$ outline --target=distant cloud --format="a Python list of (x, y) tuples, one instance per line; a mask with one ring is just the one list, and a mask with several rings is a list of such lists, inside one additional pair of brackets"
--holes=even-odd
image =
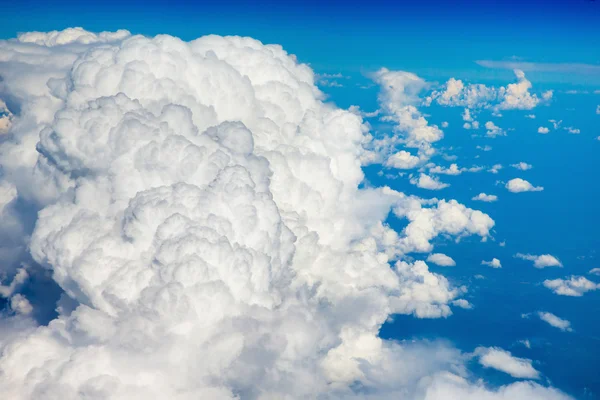
[(596, 275), (600, 276), (600, 268), (594, 268), (592, 269), (587, 273), (594, 275)]
[(564, 130), (566, 130), (571, 134), (580, 134), (581, 130), (573, 127), (565, 127)]
[(495, 174), (496, 174), (504, 167), (500, 164), (494, 164), (489, 170), (488, 168), (488, 172)]
[(539, 255), (517, 253), (514, 257), (534, 262), (534, 267), (539, 269), (547, 267), (563, 267), (562, 263), (555, 257), (549, 254)]
[(529, 115), (525, 115), (525, 117), (530, 119), (534, 119), (537, 117), (533, 114), (527, 114)]
[(438, 179), (425, 174), (421, 173), (418, 178), (414, 177), (410, 179), (410, 183), (420, 188), (431, 190), (438, 190), (443, 189), (450, 186), (449, 184), (443, 183), (438, 180)]
[(430, 254), (425, 261), (433, 263), (439, 266), (444, 266), (446, 267), (451, 266), (455, 266), (456, 262), (450, 257), (444, 254), (440, 253), (432, 253), (434, 254)]
[(600, 116), (600, 105), (598, 105), (596, 109), (596, 114), (599, 114)]
[(489, 195), (483, 192), (473, 197), (472, 200), (477, 201), (489, 202), (493, 202), (497, 201), (498, 197), (495, 195)]
[(511, 70), (518, 69), (527, 72), (547, 72), (564, 73), (588, 75), (600, 75), (600, 65), (580, 63), (539, 63), (533, 62), (511, 61), (478, 60), (476, 63), (481, 66), (494, 69), (507, 69)]
[(495, 137), (499, 136), (503, 136), (505, 135), (505, 131), (499, 127), (495, 125), (492, 121), (489, 121), (485, 123), (486, 132), (486, 136), (494, 138)]
[(537, 132), (542, 134), (546, 134), (549, 133), (549, 129), (547, 127), (543, 127), (541, 126), (539, 127)]
[(485, 265), (494, 268), (502, 268), (500, 260), (496, 258), (494, 258), (490, 261), (483, 261), (482, 260), (481, 265)]
[(527, 192), (536, 191), (542, 191), (544, 188), (540, 186), (536, 187), (526, 180), (520, 178), (516, 178), (509, 181), (506, 185), (506, 187), (510, 192), (515, 193)]
[(546, 288), (551, 289), (555, 294), (567, 296), (580, 297), (587, 292), (600, 289), (600, 285), (593, 282), (582, 276), (572, 276), (568, 279), (562, 279), (546, 280), (542, 283)]
[(564, 331), (573, 332), (570, 321), (562, 319), (553, 314), (549, 312), (538, 312), (537, 314), (540, 319), (545, 322), (552, 326)]
[(511, 164), (511, 166), (517, 169), (525, 171), (526, 170), (528, 170), (532, 168), (532, 165), (524, 162), (520, 162), (516, 164)]
[(479, 347), (475, 349), (474, 355), (479, 356), (479, 363), (486, 368), (492, 368), (510, 375), (515, 378), (538, 379), (540, 374), (532, 365), (532, 360), (528, 359), (515, 357), (509, 352), (497, 347), (486, 348), (484, 347)]

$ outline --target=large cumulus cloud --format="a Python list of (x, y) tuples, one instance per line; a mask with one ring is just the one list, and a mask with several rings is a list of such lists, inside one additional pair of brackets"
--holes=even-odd
[[(60, 399), (395, 398), (439, 399), (451, 392), (457, 398), (567, 398), (559, 392), (534, 384), (515, 384), (495, 390), (471, 382), (460, 352), (442, 343), (415, 344), (386, 341), (378, 337), (379, 328), (391, 314), (402, 313), (431, 318), (451, 315), (450, 304), (466, 290), (429, 271), (426, 263), (403, 260), (405, 253), (432, 250), (431, 240), (438, 235), (477, 235), (487, 239), (494, 224), (489, 216), (453, 201), (422, 200), (385, 188), (358, 188), (363, 179), (360, 162), (367, 134), (359, 116), (324, 103), (312, 70), (276, 45), (264, 45), (250, 38), (208, 36), (188, 43), (169, 36), (147, 38), (123, 32), (94, 34), (77, 28), (61, 32), (22, 34), (18, 39), (0, 42), (0, 94), (11, 120), (0, 148), (2, 245), (18, 243), (21, 252), (7, 256), (2, 296), (11, 297), (12, 313), (0, 319), (0, 388), (4, 397), (14, 399)], [(36, 325), (29, 315), (35, 307), (19, 289), (32, 271), (48, 271), (63, 292), (55, 316), (48, 324)], [(396, 233), (384, 222), (390, 210), (410, 223), (403, 232)], [(425, 129), (418, 118), (419, 127), (407, 124), (409, 138)], [(417, 140), (429, 143), (442, 137), (433, 127), (434, 136)]]

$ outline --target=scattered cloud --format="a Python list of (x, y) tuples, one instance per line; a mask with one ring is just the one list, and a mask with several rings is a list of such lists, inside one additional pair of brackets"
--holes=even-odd
[(516, 178), (509, 180), (505, 187), (512, 193), (530, 192), (539, 191), (543, 191), (544, 188), (540, 186), (536, 187), (529, 182), (523, 179), (519, 178)]
[(563, 266), (559, 259), (549, 254), (539, 255), (525, 254), (521, 253), (517, 253), (514, 257), (534, 262), (534, 268), (557, 267), (563, 267)]
[(535, 119), (537, 117), (533, 114), (528, 114), (524, 116), (526, 117), (525, 118), (531, 119)]
[(538, 133), (545, 134), (549, 133), (549, 129), (546, 127), (542, 127), (541, 125), (538, 129)]
[(562, 319), (553, 314), (549, 312), (538, 312), (537, 314), (540, 319), (550, 325), (563, 331), (572, 332), (571, 323), (567, 320)]
[(456, 262), (450, 257), (444, 254), (440, 253), (432, 253), (434, 254), (430, 254), (427, 258), (426, 261), (433, 263), (439, 266), (449, 267), (450, 266), (456, 266)]
[(528, 359), (515, 357), (509, 352), (497, 347), (479, 347), (475, 349), (474, 354), (479, 357), (479, 363), (486, 368), (492, 368), (510, 375), (515, 378), (539, 379), (540, 374), (532, 365), (532, 360)]
[(485, 123), (486, 132), (486, 136), (493, 138), (497, 137), (498, 136), (505, 136), (506, 134), (504, 130), (497, 126), (491, 121), (489, 121)]
[(475, 196), (471, 199), (477, 201), (490, 202), (494, 202), (498, 200), (498, 197), (495, 195), (489, 195), (482, 192), (476, 196)]
[(439, 181), (438, 179), (427, 174), (421, 173), (418, 178), (414, 177), (410, 179), (410, 183), (420, 188), (431, 190), (438, 190), (446, 188), (450, 186), (450, 185)]
[(600, 73), (600, 65), (580, 63), (540, 63), (534, 62), (512, 61), (479, 60), (475, 62), (481, 66), (488, 68), (499, 69), (507, 69), (511, 70), (518, 69), (527, 72), (549, 72), (573, 74), (596, 75)]
[(567, 296), (580, 297), (587, 292), (600, 289), (600, 285), (593, 282), (582, 276), (572, 276), (567, 279), (544, 280), (543, 284), (546, 288), (551, 289), (555, 294)]
[(495, 258), (494, 258), (490, 261), (483, 261), (482, 260), (481, 265), (485, 265), (494, 268), (501, 268), (501, 263), (499, 259)]
[(516, 164), (511, 164), (511, 166), (515, 168), (523, 171), (528, 170), (532, 168), (532, 165), (524, 162), (520, 162)]
[(573, 127), (566, 127), (562, 129), (569, 131), (568, 132), (568, 133), (573, 134), (580, 134), (581, 130)]

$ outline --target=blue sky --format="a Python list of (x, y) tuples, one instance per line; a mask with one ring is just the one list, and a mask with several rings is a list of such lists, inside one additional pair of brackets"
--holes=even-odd
[[(445, 126), (443, 139), (413, 147), (401, 138), (390, 152), (406, 149), (414, 155), (430, 145), (437, 151), (411, 170), (386, 167), (386, 153), (373, 164), (363, 166), (366, 186), (384, 187), (425, 198), (452, 199), (489, 215), (496, 222), (486, 242), (476, 235), (457, 238), (442, 234), (432, 239), (436, 252), (448, 255), (457, 263), (453, 268), (430, 264), (430, 271), (443, 275), (456, 287), (469, 287), (464, 297), (473, 309), (455, 308), (448, 318), (416, 318), (412, 315), (393, 315), (381, 328), (380, 337), (393, 340), (443, 340), (467, 354), (478, 347), (501, 347), (516, 357), (530, 360), (543, 377), (538, 381), (580, 399), (600, 399), (600, 290), (591, 290), (578, 297), (556, 294), (542, 282), (582, 275), (596, 284), (600, 278), (588, 271), (600, 267), (600, 207), (600, 180), (596, 177), (600, 167), (600, 1), (492, 1), (360, 2), (263, 2), (259, 5), (233, 1), (202, 4), (191, 2), (116, 2), (111, 0), (96, 4), (68, 1), (55, 4), (27, 1), (9, 4), (4, 7), (0, 39), (14, 38), (18, 32), (59, 30), (76, 25), (93, 32), (127, 29), (133, 33), (151, 36), (165, 33), (188, 41), (207, 34), (251, 36), (265, 43), (279, 44), (319, 74), (317, 83), (328, 101), (344, 109), (354, 106), (367, 113), (378, 111), (377, 116), (362, 114), (376, 140), (385, 138), (402, 129), (402, 111), (394, 115), (394, 107), (414, 106), (429, 125)], [(450, 78), (499, 90), (519, 81), (512, 69), (523, 70), (536, 103), (529, 107), (503, 107), (500, 98), (482, 101), (473, 107), (443, 103), (434, 95), (448, 89)], [(385, 97), (385, 86), (374, 77), (381, 68), (415, 74), (424, 82), (416, 100), (403, 98), (397, 102)], [(494, 368), (485, 368), (473, 358), (467, 365), (476, 375), (496, 386), (509, 384), (516, 379)], [(550, 254), (561, 261), (562, 267), (534, 268), (533, 261), (517, 257), (518, 253), (536, 255)], [(424, 172), (450, 186), (430, 191), (410, 181)], [(571, 322), (572, 331), (558, 329), (537, 317), (544, 310)], [(513, 193), (505, 187), (510, 179), (521, 178), (544, 190)], [(480, 167), (481, 171), (447, 175), (430, 172), (434, 165), (446, 169), (454, 163), (463, 168)], [(467, 130), (462, 113), (468, 107), (481, 128)], [(385, 222), (399, 233), (405, 228), (408, 221), (391, 216)], [(505, 133), (498, 136), (486, 135), (485, 122), (492, 122)], [(499, 196), (496, 202), (483, 202), (472, 199), (480, 193)], [(35, 282), (22, 292), (35, 303), (37, 287)], [(407, 261), (426, 260), (428, 253), (410, 252)], [(481, 265), (494, 257), (502, 261), (502, 269)], [(521, 162), (533, 166), (522, 170), (510, 165)], [(58, 298), (58, 286), (47, 297)], [(431, 104), (424, 104), (427, 96), (434, 96)], [(548, 128), (548, 134), (538, 133), (541, 127)], [(541, 97), (552, 90), (551, 100)], [(490, 172), (499, 163), (502, 167)]]

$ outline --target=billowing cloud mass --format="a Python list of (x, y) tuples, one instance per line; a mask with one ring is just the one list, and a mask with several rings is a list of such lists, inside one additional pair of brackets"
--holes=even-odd
[[(462, 353), (444, 343), (387, 341), (377, 334), (391, 314), (410, 314), (420, 318), (449, 317), (467, 290), (430, 271), (424, 261), (409, 262), (402, 258), (407, 252), (432, 252), (435, 237), (477, 235), (486, 241), (495, 222), (488, 215), (451, 200), (424, 200), (385, 188), (358, 188), (363, 180), (361, 164), (368, 135), (360, 116), (323, 102), (312, 70), (276, 45), (265, 45), (251, 38), (208, 36), (189, 42), (165, 35), (148, 38), (123, 32), (94, 34), (78, 28), (59, 32), (22, 34), (16, 40), (0, 41), (0, 96), (11, 119), (0, 147), (0, 228), (3, 283), (0, 292), (13, 310), (0, 321), (0, 385), (3, 399), (251, 399), (342, 398), (421, 399), (569, 399), (561, 392), (528, 381), (492, 389), (468, 373)], [(443, 133), (429, 124), (405, 98), (414, 96), (423, 84), (416, 76), (381, 70), (376, 78), (382, 85), (381, 102), (402, 131), (405, 142), (424, 154)], [(49, 275), (62, 294), (49, 324), (36, 321), (37, 305), (21, 288), (32, 274)], [(390, 210), (409, 224), (398, 234), (384, 222)]]
[(519, 178), (514, 178), (507, 182), (506, 187), (510, 192), (514, 193), (529, 192), (542, 191), (544, 187), (538, 186), (539, 187), (534, 186), (526, 180)]
[(502, 268), (500, 260), (496, 258), (494, 258), (490, 261), (486, 261), (484, 260), (480, 263), (483, 265), (485, 265), (494, 268)]
[(540, 319), (550, 325), (563, 331), (571, 332), (573, 330), (569, 321), (562, 319), (553, 314), (549, 312), (538, 312), (537, 314)]
[(549, 254), (537, 255), (517, 253), (514, 257), (534, 262), (534, 268), (557, 267), (563, 267), (562, 263), (555, 257)]
[(600, 285), (593, 282), (582, 276), (572, 276), (567, 279), (544, 280), (543, 284), (544, 286), (559, 295), (579, 297), (583, 296), (586, 292), (600, 289)]
[(444, 254), (440, 253), (432, 253), (427, 257), (427, 261), (435, 264), (441, 266), (455, 266), (456, 262), (450, 257)]
[(481, 193), (476, 196), (475, 196), (471, 199), (477, 201), (489, 202), (493, 202), (497, 201), (498, 197), (495, 195), (489, 195), (485, 193)]
[(479, 358), (479, 363), (487, 368), (492, 368), (508, 374), (516, 378), (538, 379), (540, 374), (532, 365), (532, 360), (516, 357), (509, 352), (497, 347), (485, 348), (487, 347), (478, 347), (474, 352)]

